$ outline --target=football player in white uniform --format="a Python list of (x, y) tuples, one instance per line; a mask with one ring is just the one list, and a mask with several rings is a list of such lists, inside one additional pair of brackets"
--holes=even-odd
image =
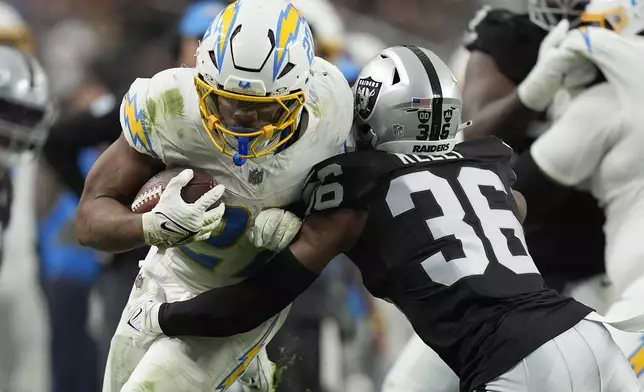
[[(158, 308), (140, 315), (151, 298), (173, 301), (190, 298), (206, 290), (238, 283), (263, 266), (250, 264), (262, 248), (280, 249), (280, 235), (272, 236), (277, 221), (283, 224), (282, 233), (300, 229), (300, 219), (280, 209), (298, 199), (308, 172), (314, 164), (343, 151), (353, 118), (352, 92), (338, 69), (315, 55), (310, 28), (298, 11), (285, 0), (257, 0), (233, 2), (216, 17), (197, 50), (197, 67), (169, 69), (147, 79), (137, 79), (124, 98), (121, 109), (123, 135), (98, 160), (88, 177), (77, 215), (78, 237), (83, 244), (115, 253), (147, 244), (154, 246), (142, 266), (112, 344), (103, 388), (104, 392), (153, 390), (170, 392), (224, 391), (245, 371), (253, 359), (259, 370), (246, 382), (248, 390), (269, 390), (273, 379), (264, 347), (285, 319), (287, 309), (252, 331), (229, 338), (153, 338), (142, 333), (140, 327)], [(128, 205), (141, 186), (160, 169), (192, 165), (209, 171), (220, 184), (193, 204), (184, 203), (179, 191), (193, 176), (189, 169), (171, 180), (153, 211), (142, 215), (130, 212)], [(208, 211), (220, 198), (226, 204)]]
[[(532, 146), (531, 153), (540, 170), (557, 183), (568, 186), (574, 186), (587, 181), (590, 185), (590, 190), (603, 207), (606, 215), (605, 233), (606, 237), (606, 271), (620, 297), (605, 314), (607, 318), (613, 320), (626, 318), (642, 312), (641, 296), (644, 291), (644, 244), (641, 240), (641, 234), (644, 230), (644, 156), (639, 149), (644, 143), (644, 130), (641, 125), (644, 121), (644, 81), (641, 70), (644, 59), (644, 2), (637, 0), (591, 0), (581, 19), (584, 27), (571, 31), (561, 45), (592, 61), (602, 72), (607, 81), (590, 87), (576, 98), (558, 122)], [(630, 333), (611, 328), (615, 340), (629, 359), (636, 374), (644, 381), (644, 347), (642, 334)]]

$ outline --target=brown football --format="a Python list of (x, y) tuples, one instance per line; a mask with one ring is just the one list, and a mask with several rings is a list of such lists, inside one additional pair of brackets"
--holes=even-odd
[[(158, 173), (144, 184), (137, 194), (131, 206), (131, 210), (136, 213), (143, 213), (151, 211), (156, 205), (170, 180), (188, 167), (176, 167)], [(184, 201), (188, 203), (193, 203), (198, 200), (201, 196), (217, 185), (215, 180), (209, 172), (203, 169), (195, 168), (190, 168), (194, 171), (194, 176), (188, 184), (182, 188), (181, 194)]]

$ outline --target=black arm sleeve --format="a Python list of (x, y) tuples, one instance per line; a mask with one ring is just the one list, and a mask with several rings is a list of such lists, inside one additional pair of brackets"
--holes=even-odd
[(120, 106), (116, 104), (114, 109), (105, 115), (97, 117), (88, 111), (76, 113), (62, 119), (52, 127), (47, 141), (43, 149), (43, 154), (48, 163), (52, 166), (59, 180), (69, 188), (79, 197), (82, 193), (84, 185), (84, 177), (78, 165), (79, 152), (84, 148), (97, 146), (103, 143), (112, 143), (120, 136), (119, 112)]
[(572, 189), (561, 185), (548, 177), (539, 167), (534, 160), (529, 150), (520, 155), (514, 166), (517, 179), (512, 188), (523, 194), (526, 200), (527, 206), (528, 216), (540, 216), (555, 209), (563, 203), (571, 193)]
[(256, 275), (235, 285), (209, 290), (189, 300), (162, 304), (159, 311), (159, 320), (160, 326), (166, 336), (180, 336), (185, 335), (211, 337), (222, 337), (234, 335), (252, 330), (271, 318), (289, 305), (317, 279), (318, 275), (304, 267), (287, 248), (279, 253), (263, 252), (257, 256), (269, 259), (266, 266)]

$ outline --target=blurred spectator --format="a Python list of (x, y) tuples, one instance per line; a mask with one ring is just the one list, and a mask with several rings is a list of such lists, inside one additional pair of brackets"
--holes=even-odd
[[(74, 227), (74, 218), (78, 199), (76, 195), (57, 186), (51, 175), (44, 167), (40, 173), (39, 186), (47, 197), (40, 205), (47, 204), (46, 211), (41, 211), (37, 248), (40, 261), (40, 270), (43, 292), (48, 304), (51, 338), (52, 392), (86, 392), (99, 391), (99, 357), (97, 345), (90, 333), (88, 325), (90, 306), (90, 294), (94, 284), (99, 280), (100, 266), (97, 253), (90, 249), (81, 247), (76, 238)], [(84, 173), (88, 172), (96, 156), (96, 152), (89, 151), (80, 157), (78, 165)]]
[(178, 34), (175, 45), (175, 50), (174, 54), (178, 61), (177, 67), (183, 65), (189, 67), (196, 67), (196, 51), (200, 40), (212, 22), (219, 13), (226, 5), (223, 1), (201, 1), (189, 6), (183, 15), (179, 23)]

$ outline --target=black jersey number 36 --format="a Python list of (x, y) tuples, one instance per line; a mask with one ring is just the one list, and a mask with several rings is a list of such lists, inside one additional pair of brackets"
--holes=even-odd
[[(442, 252), (435, 253), (422, 262), (423, 267), (433, 281), (448, 286), (463, 278), (484, 274), (492, 257), (501, 264), (517, 274), (539, 273), (527, 251), (522, 226), (512, 211), (508, 209), (493, 209), (481, 191), (481, 187), (490, 187), (500, 192), (506, 192), (504, 185), (498, 175), (494, 171), (472, 167), (461, 167), (457, 178), (458, 184), (467, 199), (462, 202), (449, 182), (427, 170), (406, 174), (392, 180), (386, 198), (386, 202), (394, 219), (404, 213), (417, 208), (411, 194), (430, 191), (443, 214), (424, 220), (434, 240), (451, 236), (460, 242), (464, 256), (447, 260)], [(344, 193), (342, 185), (338, 182), (330, 182), (317, 188), (310, 202), (307, 215), (314, 209), (320, 211), (337, 207), (343, 202)], [(343, 175), (341, 165), (331, 164), (318, 172), (319, 181), (323, 181), (330, 176), (336, 177)], [(508, 242), (509, 233), (520, 242), (521, 252), (511, 252)], [(470, 224), (465, 221), (466, 214), (464, 205), (476, 215), (477, 221)], [(486, 247), (492, 251), (486, 253)]]
[(478, 236), (473, 226), (464, 221), (466, 215), (463, 204), (448, 181), (428, 171), (410, 173), (392, 180), (386, 199), (387, 204), (394, 218), (415, 208), (411, 194), (430, 190), (442, 212), (442, 216), (428, 218), (425, 222), (435, 240), (448, 236), (453, 236), (461, 242), (464, 257), (450, 260), (446, 260), (442, 252), (435, 253), (422, 262), (423, 267), (433, 281), (445, 285), (450, 285), (463, 278), (483, 274), (490, 262), (484, 246), (484, 242), (490, 245), (494, 257), (501, 264), (517, 274), (539, 273), (531, 258), (524, 250), (521, 255), (513, 254), (509, 248), (506, 234), (509, 230), (521, 243), (522, 247), (526, 247), (521, 224), (511, 210), (491, 209), (487, 199), (481, 192), (481, 186), (492, 187), (498, 191), (506, 192), (502, 182), (493, 171), (471, 167), (462, 167), (457, 178), (458, 184), (466, 196), (467, 202), (480, 221), (472, 225), (480, 225), (482, 235)]

